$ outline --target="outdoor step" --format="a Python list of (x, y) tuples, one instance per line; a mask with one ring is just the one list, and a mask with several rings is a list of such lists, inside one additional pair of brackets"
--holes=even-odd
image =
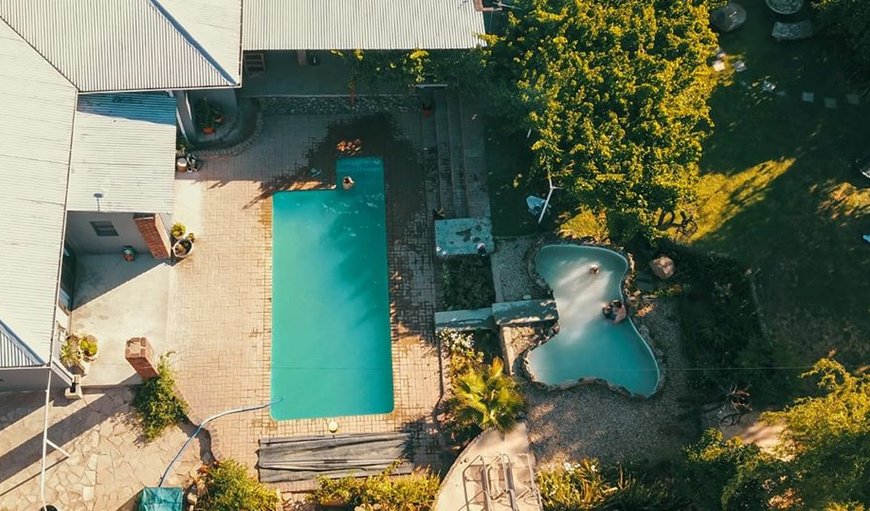
[(452, 196), (450, 151), (448, 134), (449, 126), (447, 102), (443, 91), (439, 90), (434, 92), (434, 113), (435, 121), (438, 180), (437, 207), (442, 208), (447, 217), (454, 217), (455, 213)]
[(459, 217), (464, 217), (468, 216), (468, 209), (466, 201), (465, 183), (463, 161), (463, 150), (462, 146), (461, 123), (459, 101), (455, 94), (447, 94), (448, 110), (449, 146), (451, 166), (451, 179), (452, 195), (455, 213)]
[(464, 186), (469, 216), (476, 217), (490, 217), (491, 213), (489, 200), (486, 167), (484, 155), (483, 132), (482, 118), (479, 114), (480, 110), (476, 99), (463, 98), (460, 102), (461, 133), (462, 137), (464, 178)]

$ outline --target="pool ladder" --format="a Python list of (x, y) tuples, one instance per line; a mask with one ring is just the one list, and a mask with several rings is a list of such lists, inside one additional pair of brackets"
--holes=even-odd
[(501, 511), (507, 509), (513, 511), (542, 510), (541, 495), (535, 483), (531, 460), (529, 454), (518, 454), (514, 456), (521, 462), (516, 462), (511, 456), (505, 453), (501, 453), (488, 459), (482, 455), (477, 455), (465, 470), (479, 469), (481, 490), (478, 494), (483, 496), (483, 508), (487, 511)]

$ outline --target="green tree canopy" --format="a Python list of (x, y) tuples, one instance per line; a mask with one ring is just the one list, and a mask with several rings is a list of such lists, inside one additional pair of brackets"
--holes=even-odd
[(865, 0), (813, 0), (813, 4), (817, 11), (818, 17), (824, 31), (842, 43), (847, 53), (847, 59), (853, 62), (865, 77), (870, 73), (870, 3)]
[(651, 234), (661, 210), (672, 211), (693, 200), (702, 140), (712, 127), (707, 102), (713, 87), (705, 64), (716, 48), (715, 37), (708, 25), (708, 8), (703, 0), (518, 0), (510, 11), (503, 35), (487, 36), (490, 72), (499, 106), (532, 134), (537, 175), (550, 174), (577, 200), (594, 209), (606, 212), (611, 226), (627, 235), (637, 227)]
[(850, 374), (842, 365), (831, 359), (822, 359), (805, 376), (818, 377), (822, 395), (797, 399), (793, 405), (780, 412), (767, 413), (762, 418), (769, 423), (782, 423), (785, 427), (781, 437), (780, 453), (788, 462), (792, 476), (792, 486), (809, 509), (822, 509), (835, 503), (870, 502), (870, 374)]

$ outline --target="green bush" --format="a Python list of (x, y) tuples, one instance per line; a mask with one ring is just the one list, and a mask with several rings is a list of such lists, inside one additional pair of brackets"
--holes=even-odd
[(73, 334), (69, 334), (61, 345), (59, 353), (59, 357), (62, 363), (67, 367), (71, 368), (80, 364), (83, 359), (83, 354), (79, 338)]
[(676, 494), (669, 480), (648, 480), (631, 474), (619, 466), (604, 468), (600, 466), (597, 460), (584, 458), (579, 463), (565, 463), (562, 467), (540, 471), (537, 477), (537, 483), (541, 492), (544, 510), (549, 511), (637, 510), (656, 510), (663, 511), (687, 509), (687, 501)]
[[(776, 382), (771, 379), (772, 372), (763, 370), (767, 367), (786, 365), (788, 354), (776, 349), (775, 341), (764, 336), (752, 293), (752, 286), (747, 270), (730, 258), (699, 252), (674, 244), (666, 244), (663, 251), (674, 260), (677, 271), (673, 280), (679, 285), (678, 299), (683, 349), (692, 366), (709, 369), (690, 374), (697, 397), (703, 401), (721, 393), (722, 388), (734, 384), (751, 384), (756, 402), (764, 402), (786, 392), (792, 381), (778, 373)], [(790, 381), (783, 387), (782, 380)], [(754, 368), (749, 371), (742, 368)]]
[(457, 310), (476, 309), (491, 306), (495, 300), (495, 296), (489, 259), (478, 256), (462, 256), (446, 260), (443, 264), (443, 286), (445, 306), (449, 310)]
[(308, 496), (309, 502), (319, 505), (344, 505), (352, 508), (359, 506), (370, 509), (374, 505), (381, 511), (422, 511), (431, 510), (440, 484), (439, 478), (426, 469), (407, 476), (392, 477), (393, 466), (379, 475), (362, 478), (347, 477), (339, 479), (318, 478), (318, 488)]
[(476, 428), (483, 430), (494, 428), (502, 432), (509, 431), (515, 426), (524, 410), (524, 400), (514, 379), (503, 372), (503, 361), (499, 358), (495, 358), (490, 365), (476, 363), (470, 364), (464, 372), (452, 378), (452, 397), (448, 399), (447, 404), (456, 426), (463, 428)]
[(170, 229), (170, 235), (177, 239), (181, 239), (184, 235), (186, 231), (186, 227), (183, 223), (179, 222), (175, 222)]
[(133, 404), (140, 418), (145, 438), (150, 441), (156, 439), (170, 426), (186, 420), (188, 405), (175, 389), (175, 381), (174, 376), (168, 364), (168, 358), (165, 354), (160, 359), (158, 366), (158, 376), (150, 379), (137, 387)]
[(208, 469), (204, 477), (205, 491), (197, 502), (196, 509), (204, 511), (274, 511), (278, 503), (278, 496), (276, 492), (248, 475), (246, 468), (234, 459), (227, 459)]

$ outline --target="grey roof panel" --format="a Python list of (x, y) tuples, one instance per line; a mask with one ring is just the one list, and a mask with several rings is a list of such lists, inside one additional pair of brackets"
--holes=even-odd
[(483, 44), (478, 36), (484, 33), (483, 13), (476, 10), (472, 0), (425, 0), (403, 1), (365, 0), (350, 1), (344, 0), (245, 0), (243, 22), (243, 50), (289, 50), (300, 49), (323, 50), (384, 49), (453, 49), (474, 47)]
[(0, 320), (0, 368), (40, 366), (46, 363), (28, 348), (26, 344), (4, 323)]
[[(67, 211), (80, 211), (169, 213), (173, 211), (176, 140), (176, 99), (164, 93), (122, 93), (118, 94), (91, 94), (78, 96), (71, 158)], [(102, 194), (98, 204), (94, 193)]]
[(111, 91), (229, 86), (237, 85), (238, 81), (200, 52), (195, 42), (187, 39), (172, 20), (166, 17), (156, 0), (0, 0), (0, 17), (82, 92)]
[(0, 108), (3, 118), (0, 128), (0, 255), (0, 318), (24, 340), (40, 358), (48, 358), (54, 326), (53, 322), (56, 306), (58, 271), (63, 239), (64, 207), (76, 95), (75, 88), (59, 74), (21, 38), (4, 23), (0, 22)]

